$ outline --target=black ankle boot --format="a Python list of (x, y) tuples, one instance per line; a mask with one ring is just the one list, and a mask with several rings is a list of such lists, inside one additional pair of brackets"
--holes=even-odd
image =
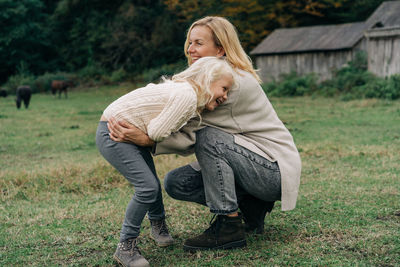
[(214, 222), (212, 222), (209, 228), (202, 234), (193, 238), (187, 239), (184, 244), (184, 250), (189, 251), (201, 250), (216, 249), (225, 249), (238, 248), (246, 246), (246, 242), (245, 238), (244, 227), (242, 221), (242, 216), (240, 215), (236, 217), (231, 217), (223, 215), (214, 215), (213, 219), (215, 218)]
[(238, 204), (240, 209), (242, 213), (245, 224), (245, 232), (250, 233), (262, 234), (264, 230), (264, 220), (267, 213), (271, 212), (274, 206), (274, 202), (269, 202), (261, 200), (251, 195), (245, 195), (238, 199)]

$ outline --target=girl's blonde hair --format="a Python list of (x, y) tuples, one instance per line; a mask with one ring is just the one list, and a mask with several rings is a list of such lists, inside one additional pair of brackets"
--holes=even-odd
[(214, 42), (217, 47), (221, 47), (224, 49), (226, 58), (230, 63), (233, 67), (249, 72), (260, 82), (262, 82), (260, 78), (253, 67), (251, 60), (244, 50), (241, 45), (235, 28), (226, 18), (213, 16), (208, 16), (194, 22), (190, 27), (188, 31), (187, 36), (184, 47), (184, 52), (188, 60), (188, 64), (191, 65), (192, 64), (192, 60), (188, 53), (190, 34), (193, 28), (197, 26), (207, 26), (211, 30)]
[(190, 83), (196, 91), (197, 97), (197, 102), (198, 112), (204, 109), (205, 105), (209, 103), (213, 97), (213, 93), (210, 88), (212, 83), (218, 80), (224, 76), (231, 76), (233, 83), (231, 87), (234, 87), (236, 83), (235, 80), (235, 74), (233, 69), (224, 57), (219, 58), (215, 57), (202, 57), (192, 64), (185, 70), (177, 74), (172, 77), (172, 81), (186, 81)]

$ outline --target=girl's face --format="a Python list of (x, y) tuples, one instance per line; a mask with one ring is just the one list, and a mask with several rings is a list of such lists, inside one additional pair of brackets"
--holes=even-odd
[(210, 102), (206, 104), (205, 109), (212, 111), (227, 100), (229, 91), (232, 86), (233, 82), (232, 76), (228, 75), (224, 75), (226, 76), (223, 76), (219, 79), (211, 83), (210, 88), (213, 93), (213, 97)]
[(201, 57), (210, 56), (221, 57), (226, 53), (222, 47), (217, 47), (214, 41), (212, 36), (212, 32), (210, 28), (206, 26), (195, 26), (191, 31), (189, 37), (188, 55), (191, 59), (193, 63)]

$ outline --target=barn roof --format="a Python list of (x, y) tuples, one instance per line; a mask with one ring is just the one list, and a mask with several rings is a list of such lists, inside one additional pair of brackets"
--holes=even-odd
[(291, 53), (317, 51), (323, 51), (349, 49), (353, 48), (363, 37), (365, 31), (374, 27), (387, 27), (400, 25), (400, 1), (388, 1), (381, 4), (369, 18), (366, 22), (361, 22), (333, 25), (313, 26), (305, 27), (276, 29), (249, 53), (253, 55)]
[(363, 36), (363, 32), (367, 29), (367, 25), (363, 22), (352, 23), (336, 25), (318, 26), (303, 27), (287, 29), (278, 29), (274, 31), (249, 53), (253, 55), (262, 54), (289, 53), (311, 51), (317, 51), (336, 50), (352, 48)]
[(382, 24), (381, 25), (380, 27), (387, 27), (400, 26), (400, 1), (388, 1), (382, 3), (367, 20), (366, 23), (370, 29), (371, 28), (373, 27), (378, 23)]

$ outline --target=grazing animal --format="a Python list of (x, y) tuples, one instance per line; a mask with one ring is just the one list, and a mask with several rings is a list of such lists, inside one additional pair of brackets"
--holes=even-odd
[(23, 86), (19, 86), (16, 91), (16, 104), (18, 109), (20, 109), (21, 105), (22, 100), (24, 103), (25, 108), (28, 108), (30, 102), (32, 91), (30, 86), (24, 85)]
[(6, 90), (4, 89), (0, 89), (0, 97), (7, 97), (7, 95), (8, 95)]
[(61, 95), (63, 91), (65, 95), (65, 98), (67, 98), (67, 88), (72, 86), (73, 85), (72, 81), (58, 80), (54, 80), (51, 82), (51, 86), (52, 94), (55, 95), (58, 91), (59, 95), (59, 98), (61, 98)]

